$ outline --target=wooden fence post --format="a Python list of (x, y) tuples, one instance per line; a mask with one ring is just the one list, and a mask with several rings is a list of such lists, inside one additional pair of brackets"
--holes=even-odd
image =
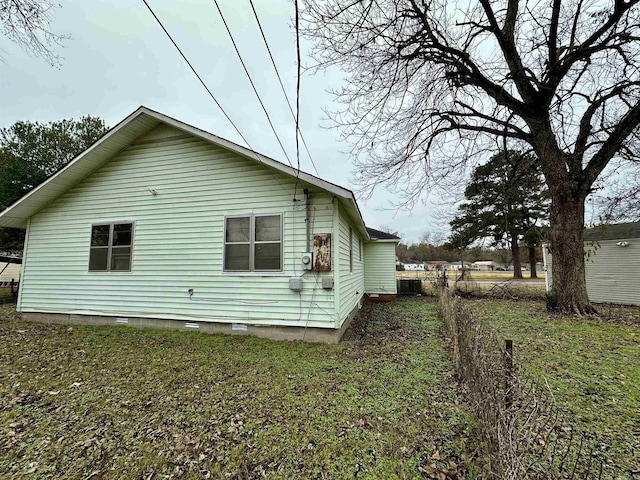
[(505, 344), (504, 356), (505, 364), (505, 405), (506, 409), (510, 409), (513, 403), (513, 341), (509, 339), (505, 339)]

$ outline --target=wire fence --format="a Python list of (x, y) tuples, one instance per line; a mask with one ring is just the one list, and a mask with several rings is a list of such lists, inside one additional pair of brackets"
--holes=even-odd
[(491, 462), (491, 471), (496, 478), (507, 480), (524, 479), (599, 479), (620, 478), (606, 460), (594, 433), (583, 430), (572, 422), (570, 413), (558, 406), (548, 386), (539, 380), (528, 377), (514, 360), (511, 341), (500, 342), (494, 330), (476, 318), (459, 297), (452, 295), (448, 290), (442, 290), (440, 297), (440, 311), (451, 346), (456, 371), (472, 411), (479, 425), (479, 431)]

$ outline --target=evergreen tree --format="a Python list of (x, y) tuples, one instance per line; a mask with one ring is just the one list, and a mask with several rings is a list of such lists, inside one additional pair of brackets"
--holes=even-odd
[[(19, 121), (10, 127), (0, 129), (0, 209), (6, 208), (65, 166), (77, 155), (86, 149), (103, 135), (107, 130), (103, 119), (87, 116), (77, 120), (70, 119), (42, 124), (37, 122)], [(16, 252), (22, 249), (24, 234), (22, 230), (0, 228), (0, 250)]]
[(536, 261), (535, 248), (542, 240), (542, 229), (548, 218), (548, 194), (535, 156), (513, 150), (495, 154), (487, 163), (476, 168), (465, 191), (466, 201), (458, 206), (459, 213), (450, 223), (452, 230), (449, 245), (457, 248), (466, 247), (479, 239), (490, 239), (493, 247), (507, 242), (512, 253), (514, 272), (514, 278), (522, 278), (520, 255), (520, 241), (523, 239), (529, 249), (532, 277), (536, 276), (535, 265)]

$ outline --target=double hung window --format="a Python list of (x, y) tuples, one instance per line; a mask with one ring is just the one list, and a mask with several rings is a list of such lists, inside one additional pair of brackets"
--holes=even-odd
[(133, 236), (133, 223), (110, 223), (108, 224), (102, 224), (92, 225), (90, 250), (89, 267), (89, 272), (131, 271), (132, 244)]
[(248, 215), (247, 216), (227, 217), (225, 221), (224, 269), (231, 272), (272, 271), (282, 271), (282, 215)]

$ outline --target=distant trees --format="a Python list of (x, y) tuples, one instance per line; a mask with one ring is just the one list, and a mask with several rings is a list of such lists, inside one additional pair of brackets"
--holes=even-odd
[[(419, 242), (407, 244), (400, 241), (396, 248), (396, 255), (401, 262), (406, 263), (422, 263), (428, 261), (443, 260), (452, 262), (460, 260), (460, 256), (458, 252), (453, 252), (445, 246), (445, 236), (438, 232), (431, 232), (427, 231), (423, 233)], [(466, 260), (472, 257), (474, 260), (482, 258), (482, 254), (478, 251), (474, 255), (468, 252)]]
[(492, 246), (508, 243), (512, 254), (514, 270), (514, 278), (522, 278), (520, 258), (520, 240), (524, 241), (529, 250), (529, 262), (531, 266), (531, 277), (537, 277), (535, 268), (536, 258), (535, 247), (542, 241), (542, 228), (547, 223), (549, 206), (548, 193), (537, 160), (534, 155), (513, 150), (498, 152), (486, 163), (474, 169), (469, 183), (465, 190), (466, 201), (459, 205), (457, 216), (450, 222), (452, 233), (449, 242), (451, 247), (464, 248), (481, 239), (490, 239)]
[(453, 263), (458, 263), (461, 261), (472, 263), (479, 260), (493, 260), (501, 263), (505, 265), (512, 262), (511, 255), (505, 256), (501, 249), (497, 249), (478, 246), (472, 246), (468, 248), (459, 250), (449, 248), (447, 244), (438, 245), (428, 244), (421, 241), (416, 243), (399, 243), (396, 248), (396, 255), (401, 262), (406, 263), (421, 263), (441, 260)]
[[(10, 127), (0, 129), (0, 210), (4, 209), (59, 170), (98, 139), (108, 130), (102, 118), (87, 116), (77, 120), (70, 119), (44, 124), (36, 122), (20, 121)], [(0, 229), (0, 248), (11, 251), (22, 250), (23, 232), (12, 229)]]

